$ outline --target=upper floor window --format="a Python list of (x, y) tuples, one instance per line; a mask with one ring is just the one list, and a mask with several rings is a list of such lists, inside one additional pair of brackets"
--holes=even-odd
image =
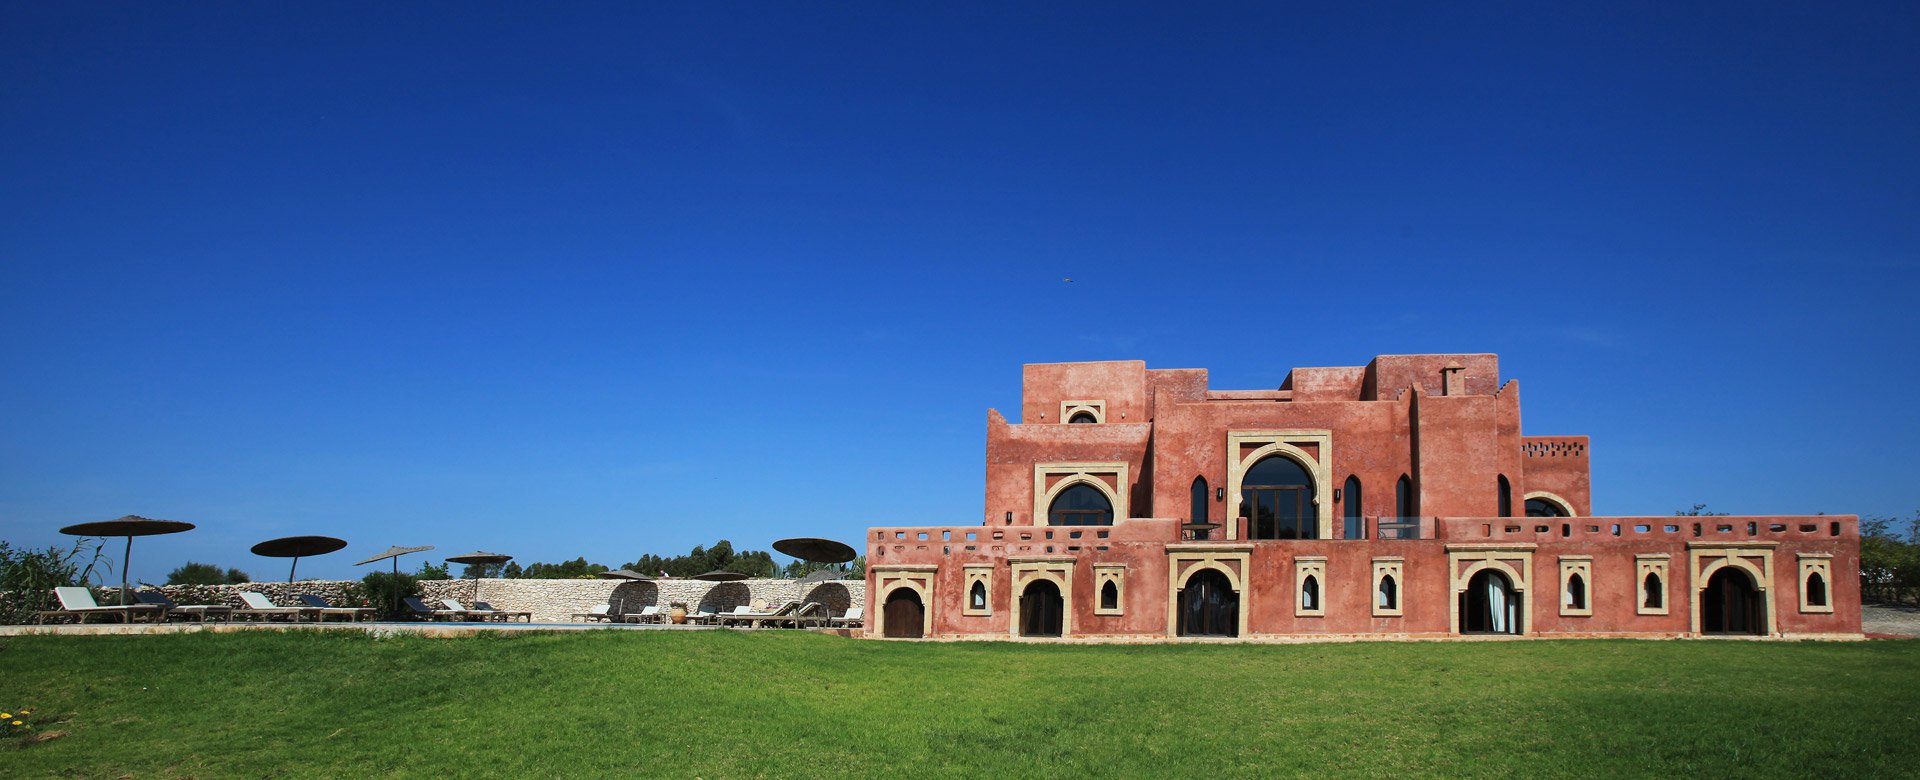
[(1113, 506), (1105, 493), (1089, 484), (1081, 483), (1069, 487), (1053, 499), (1048, 512), (1049, 524), (1054, 525), (1112, 525), (1114, 518)]
[(1361, 482), (1356, 475), (1350, 475), (1344, 486), (1342, 497), (1344, 528), (1344, 539), (1360, 539), (1365, 537), (1365, 526), (1362, 516), (1363, 503)]
[(1092, 424), (1098, 422), (1097, 418), (1090, 412), (1081, 411), (1072, 415), (1068, 422), (1071, 424)]
[(1415, 507), (1413, 490), (1409, 476), (1403, 474), (1396, 484), (1396, 517), (1406, 518), (1416, 516), (1417, 508)]
[(1247, 470), (1242, 480), (1241, 516), (1247, 520), (1248, 537), (1252, 539), (1318, 539), (1315, 491), (1312, 478), (1301, 464), (1285, 456), (1275, 455), (1263, 459)]
[(1497, 485), (1497, 504), (1499, 517), (1512, 517), (1512, 498), (1510, 482), (1505, 475), (1499, 475)]
[(1564, 510), (1556, 503), (1545, 499), (1537, 498), (1532, 498), (1525, 501), (1526, 516), (1531, 517), (1551, 518), (1568, 516)]
[[(1207, 523), (1209, 519), (1209, 487), (1205, 477), (1196, 477), (1190, 488), (1190, 505), (1189, 524), (1200, 524)], [(1203, 540), (1209, 538), (1208, 529), (1195, 527), (1192, 530), (1192, 538)]]

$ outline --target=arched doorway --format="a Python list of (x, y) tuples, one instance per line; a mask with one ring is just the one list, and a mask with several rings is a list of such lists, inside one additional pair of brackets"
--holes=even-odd
[(884, 636), (890, 638), (922, 638), (924, 634), (925, 608), (917, 592), (910, 588), (902, 587), (894, 590), (888, 594), (883, 606)]
[(1180, 636), (1209, 636), (1236, 637), (1238, 630), (1238, 596), (1225, 574), (1213, 569), (1203, 569), (1191, 575), (1179, 593), (1177, 608), (1179, 618), (1177, 632)]
[(1466, 589), (1459, 594), (1459, 631), (1463, 634), (1522, 634), (1524, 614), (1523, 595), (1515, 590), (1510, 579), (1504, 573), (1488, 567), (1476, 573), (1469, 579)]
[(1762, 635), (1766, 633), (1763, 598), (1748, 572), (1734, 566), (1724, 566), (1709, 577), (1708, 583), (1701, 597), (1701, 631), (1708, 634), (1731, 634)]
[(1247, 520), (1248, 539), (1318, 539), (1319, 535), (1314, 483), (1306, 469), (1299, 463), (1284, 455), (1273, 455), (1263, 459), (1247, 470), (1242, 479), (1241, 517)]
[(1062, 635), (1064, 607), (1063, 596), (1058, 586), (1050, 580), (1031, 581), (1023, 590), (1020, 601), (1020, 635), (1032, 637), (1057, 637)]

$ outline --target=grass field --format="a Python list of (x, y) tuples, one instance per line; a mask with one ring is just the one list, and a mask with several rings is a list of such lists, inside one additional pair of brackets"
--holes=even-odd
[(1703, 641), (1562, 641), (1244, 646), (1097, 646), (883, 643), (804, 633), (746, 632), (595, 632), (380, 638), (341, 631), (0, 639), (0, 709), (32, 708), (40, 729), (68, 735), (30, 745), (11, 737), (0, 743), (0, 771), (13, 776), (173, 777), (524, 776), (1051, 776), (1502, 775), (1912, 776), (1920, 761), (1920, 640), (1840, 644)]

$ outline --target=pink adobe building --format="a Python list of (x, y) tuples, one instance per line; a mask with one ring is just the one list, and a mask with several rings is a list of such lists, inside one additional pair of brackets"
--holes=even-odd
[(1210, 390), (1204, 369), (1150, 370), (1140, 361), (1026, 365), (1021, 424), (988, 412), (984, 522), (977, 525), (873, 528), (867, 536), (868, 635), (879, 637), (1003, 638), (1436, 637), (1485, 634), (1549, 637), (1734, 635), (1857, 638), (1861, 630), (1856, 516), (1685, 517), (1593, 517), (1587, 437), (1522, 435), (1518, 382), (1502, 382), (1494, 354), (1380, 355), (1364, 367), (1294, 368), (1278, 390)]

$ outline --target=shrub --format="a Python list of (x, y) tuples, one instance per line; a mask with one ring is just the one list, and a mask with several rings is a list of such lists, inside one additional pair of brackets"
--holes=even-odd
[(420, 580), (413, 575), (404, 573), (375, 572), (368, 575), (357, 585), (348, 591), (347, 598), (352, 601), (357, 601), (358, 605), (374, 608), (376, 619), (383, 621), (397, 620), (407, 615), (409, 611), (400, 603), (403, 598), (421, 596)]
[(234, 567), (224, 570), (213, 564), (194, 562), (188, 562), (168, 573), (167, 585), (213, 585), (236, 584), (251, 582), (250, 576)]
[(44, 550), (15, 549), (5, 542), (0, 542), (0, 623), (25, 623), (31, 620), (35, 611), (48, 608), (53, 601), (52, 588), (79, 585), (89, 578), (100, 560), (100, 542), (91, 538), (80, 538), (69, 548), (49, 547)]

